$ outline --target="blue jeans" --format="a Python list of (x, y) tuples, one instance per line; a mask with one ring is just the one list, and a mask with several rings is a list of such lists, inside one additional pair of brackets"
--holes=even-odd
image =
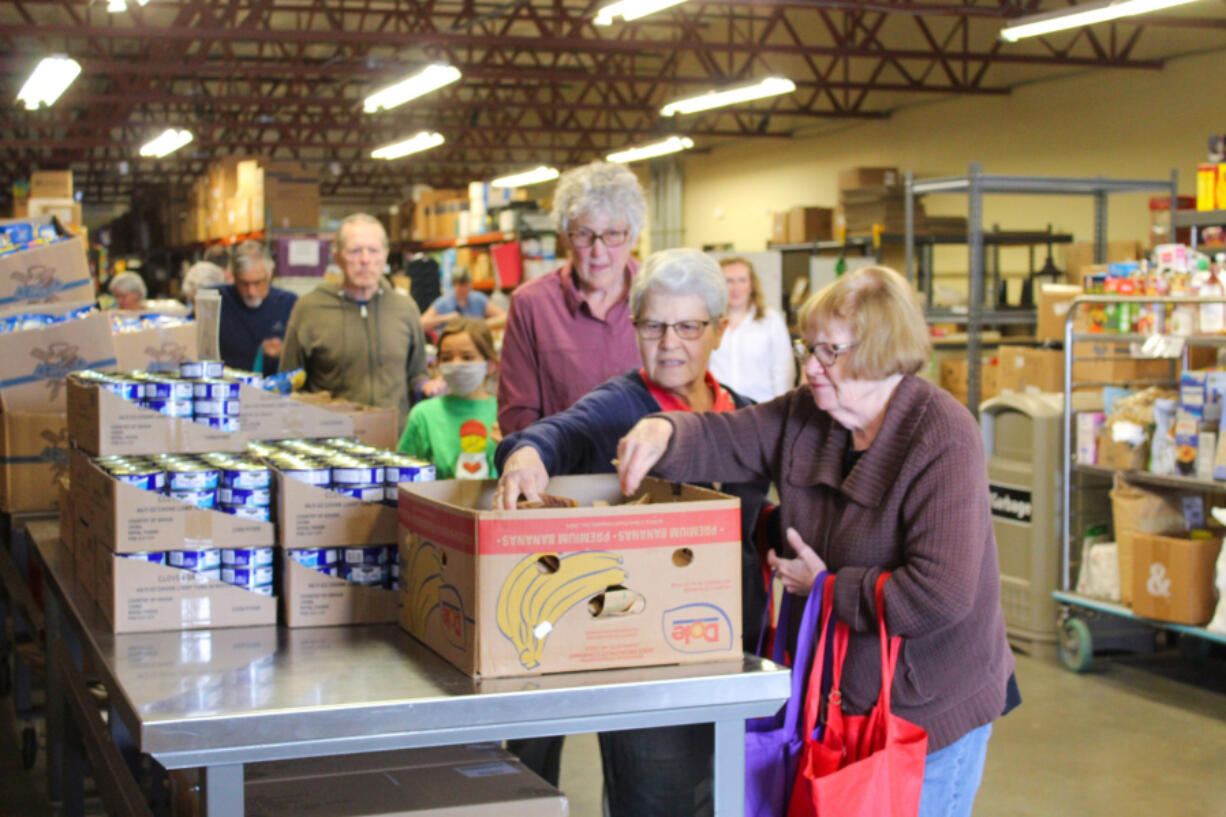
[(990, 723), (973, 730), (955, 742), (927, 756), (918, 817), (970, 817), (976, 794), (981, 782), (992, 725)]

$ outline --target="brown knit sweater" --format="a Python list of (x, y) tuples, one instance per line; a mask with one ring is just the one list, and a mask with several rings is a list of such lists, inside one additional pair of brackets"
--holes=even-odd
[(725, 414), (658, 414), (675, 426), (674, 441), (653, 472), (673, 480), (746, 482), (770, 478), (779, 488), (783, 526), (793, 526), (835, 573), (835, 615), (854, 629), (841, 688), (846, 712), (866, 713), (880, 689), (879, 655), (875, 627), (874, 583), (882, 568), (894, 571), (885, 588), (887, 631), (905, 638), (891, 697), (895, 713), (927, 729), (931, 753), (1001, 715), (1013, 660), (1005, 635), (996, 547), (991, 521), (985, 459), (979, 429), (969, 412), (945, 392), (918, 377), (905, 376), (894, 391), (881, 430), (845, 480), (842, 476), (843, 459), (852, 435), (816, 406), (808, 389), (798, 389), (764, 404)]

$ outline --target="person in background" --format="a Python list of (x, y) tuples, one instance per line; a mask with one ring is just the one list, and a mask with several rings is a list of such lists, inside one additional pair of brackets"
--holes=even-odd
[(795, 365), (790, 337), (785, 320), (779, 311), (766, 307), (759, 278), (751, 263), (746, 258), (724, 258), (720, 263), (728, 291), (728, 328), (719, 347), (711, 356), (711, 370), (717, 379), (757, 402), (764, 402), (787, 392), (795, 385)]
[(220, 350), (223, 362), (230, 367), (265, 374), (277, 373), (285, 334), (297, 297), (293, 292), (272, 286), (275, 263), (263, 243), (252, 240), (237, 245), (233, 252), (234, 282), (221, 287)]
[(506, 322), (506, 312), (491, 302), (488, 296), (483, 293), (473, 291), (471, 274), (467, 267), (459, 266), (453, 270), (451, 278), (453, 293), (440, 296), (430, 305), (422, 316), (423, 328), (427, 333), (459, 317), (483, 319), (491, 329), (502, 327)]
[(484, 321), (474, 318), (455, 318), (442, 329), (438, 342), (439, 369), (448, 393), (417, 403), (412, 409), (399, 444), (399, 451), (434, 462), (438, 479), (484, 479), (496, 476), (494, 454), (498, 439), (496, 399), (487, 389), (487, 378), (496, 371), (498, 357), (491, 331)]
[(281, 372), (301, 368), (306, 372), (305, 391), (324, 392), (353, 402), (398, 410), (398, 428), (405, 424), (412, 396), (433, 396), (445, 387), (427, 382), (425, 340), (418, 309), (410, 298), (395, 291), (383, 274), (389, 250), (386, 232), (378, 220), (366, 213), (348, 215), (338, 226), (333, 257), (343, 273), (341, 282), (325, 283), (298, 300), (290, 316), (280, 362)]
[(790, 553), (767, 556), (789, 594), (808, 594), (819, 571), (834, 574), (833, 615), (852, 630), (840, 692), (847, 715), (865, 714), (879, 697), (882, 667), (874, 586), (886, 570), (884, 619), (889, 636), (902, 636), (901, 658), (891, 691), (892, 712), (927, 731), (928, 750), (919, 808), (920, 817), (969, 817), (980, 782), (993, 722), (1020, 702), (1001, 604), (1001, 585), (982, 437), (974, 417), (947, 392), (916, 375), (928, 364), (931, 349), (927, 325), (915, 291), (898, 273), (883, 267), (867, 267), (841, 277), (809, 298), (800, 311), (797, 349), (807, 387), (766, 403), (728, 414), (661, 413), (641, 420), (618, 444), (618, 469), (623, 491), (633, 492), (648, 471), (669, 480), (704, 481), (773, 480)]
[(141, 275), (135, 272), (128, 271), (121, 273), (113, 278), (109, 284), (108, 290), (115, 300), (115, 308), (123, 310), (138, 310), (142, 308), (147, 297), (147, 288), (144, 280)]
[(215, 264), (207, 261), (198, 261), (189, 268), (183, 278), (181, 289), (181, 294), (186, 305), (190, 308), (194, 309), (195, 296), (200, 289), (216, 288), (225, 283), (225, 275), (223, 270)]
[(219, 244), (210, 247), (206, 249), (201, 260), (212, 263), (223, 270), (224, 283), (229, 283), (233, 282), (233, 275), (230, 250), (224, 245)]
[(568, 261), (560, 269), (518, 287), (511, 300), (504, 337), (498, 389), (499, 424), (506, 435), (566, 408), (604, 380), (640, 365), (628, 301), (629, 288), (639, 265), (630, 257), (646, 219), (646, 205), (643, 191), (632, 171), (620, 164), (595, 162), (568, 171), (559, 179), (554, 195), (554, 220), (568, 250)]

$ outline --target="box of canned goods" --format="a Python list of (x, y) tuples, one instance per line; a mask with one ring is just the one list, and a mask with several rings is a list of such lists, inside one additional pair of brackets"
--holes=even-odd
[(243, 567), (272, 565), (274, 561), (274, 549), (270, 547), (262, 547), (260, 548), (227, 548), (221, 550), (221, 565), (226, 566), (239, 566)]
[(397, 592), (386, 589), (387, 564), (337, 564), (338, 552), (364, 551), (363, 547), (350, 548), (284, 548), (279, 562), (283, 621), (289, 627), (391, 623), (397, 620), (399, 603)]
[[(276, 471), (278, 528), (282, 544), (297, 547), (334, 547), (339, 544), (359, 542), (380, 545), (393, 544), (396, 540), (398, 524), (396, 508), (383, 504), (386, 489), (383, 484), (345, 487), (346, 495), (328, 488), (331, 469), (317, 460), (307, 460), (294, 456), (280, 456), (269, 460)], [(306, 482), (306, 478), (316, 480), (313, 484)]]
[(260, 585), (267, 585), (273, 583), (274, 573), (274, 568), (272, 564), (242, 567), (234, 566), (225, 566), (221, 568), (221, 579), (225, 583), (248, 587)]

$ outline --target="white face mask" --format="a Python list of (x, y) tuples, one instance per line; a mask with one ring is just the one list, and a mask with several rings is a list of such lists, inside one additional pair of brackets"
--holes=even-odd
[(448, 388), (450, 394), (457, 396), (465, 396), (477, 390), (484, 383), (487, 373), (487, 363), (483, 361), (473, 362), (440, 363), (439, 370)]

